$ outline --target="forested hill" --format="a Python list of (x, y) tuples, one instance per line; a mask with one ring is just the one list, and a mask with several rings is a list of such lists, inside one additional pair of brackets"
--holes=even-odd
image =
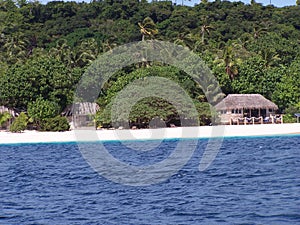
[[(277, 8), (271, 5), (264, 6), (253, 1), (249, 4), (217, 0), (213, 2), (199, 1), (198, 5), (191, 7), (176, 5), (169, 1), (149, 2), (145, 0), (107, 0), (82, 3), (54, 1), (44, 5), (36, 1), (19, 0), (15, 2), (11, 0), (0, 0), (0, 86), (0, 103), (10, 107), (26, 110), (29, 104), (37, 100), (42, 100), (56, 103), (61, 110), (72, 101), (72, 91), (84, 70), (98, 55), (110, 50), (116, 46), (144, 39), (154, 39), (167, 41), (186, 46), (201, 56), (207, 63), (219, 81), (224, 93), (259, 93), (272, 100), (284, 111), (290, 112), (300, 107), (300, 5), (281, 8)], [(193, 97), (201, 101), (206, 100), (192, 93)], [(133, 73), (135, 69), (131, 68), (127, 73)]]

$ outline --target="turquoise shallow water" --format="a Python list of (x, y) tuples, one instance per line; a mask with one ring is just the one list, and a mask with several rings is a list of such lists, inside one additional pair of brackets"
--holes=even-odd
[[(197, 168), (208, 140), (199, 140), (198, 146), (191, 159), (181, 170), (162, 183), (141, 187), (134, 187), (113, 183), (95, 172), (83, 158), (76, 144), (72, 143), (60, 144), (44, 144), (4, 145), (0, 146), (0, 224), (300, 224), (300, 136), (282, 136), (284, 137), (250, 138), (226, 138), (216, 158), (207, 170), (200, 172)], [(155, 150), (143, 152), (135, 151), (118, 142), (111, 142), (105, 143), (106, 147), (111, 154), (123, 162), (134, 165), (146, 165), (156, 163), (169, 156), (179, 140), (168, 140), (159, 144)], [(150, 144), (146, 141), (132, 143), (142, 148)]]

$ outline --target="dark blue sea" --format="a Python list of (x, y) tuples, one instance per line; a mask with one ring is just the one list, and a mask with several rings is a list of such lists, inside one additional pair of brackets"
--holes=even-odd
[[(208, 140), (199, 140), (197, 148), (188, 163), (171, 177), (159, 183), (145, 186), (131, 186), (113, 182), (94, 171), (84, 159), (76, 143), (50, 144), (0, 145), (0, 224), (6, 225), (13, 224), (61, 224), (65, 225), (76, 224), (210, 224), (300, 224), (300, 136), (283, 136), (277, 137), (243, 138), (228, 138), (224, 140), (222, 146), (215, 159), (207, 170), (201, 172), (197, 169)], [(170, 140), (161, 142), (156, 151), (133, 151), (119, 142), (109, 142), (104, 144), (111, 153), (125, 163), (139, 165), (155, 163), (168, 156), (178, 140)], [(136, 145), (147, 146), (147, 141), (133, 143)]]

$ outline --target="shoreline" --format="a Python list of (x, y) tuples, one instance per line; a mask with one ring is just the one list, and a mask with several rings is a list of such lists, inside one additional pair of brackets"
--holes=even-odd
[(27, 130), (21, 133), (0, 132), (0, 145), (11, 144), (57, 143), (87, 142), (92, 141), (131, 141), (138, 140), (142, 141), (151, 140), (174, 139), (199, 139), (203, 138), (207, 139), (212, 138), (244, 137), (274, 136), (293, 135), (300, 135), (300, 123), (295, 123), (291, 124), (274, 124), (252, 125), (239, 125), (211, 126), (189, 127), (163, 128), (151, 129), (123, 130), (76, 130), (61, 132), (47, 132), (29, 131)]

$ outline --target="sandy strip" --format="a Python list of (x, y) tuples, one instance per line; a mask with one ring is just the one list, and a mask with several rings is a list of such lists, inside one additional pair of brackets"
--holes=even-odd
[(124, 140), (146, 140), (161, 139), (184, 138), (199, 138), (222, 137), (238, 137), (261, 136), (288, 135), (300, 135), (300, 124), (275, 124), (253, 125), (243, 125), (221, 126), (182, 127), (173, 128), (151, 129), (129, 130), (100, 130), (96, 131), (84, 130), (80, 130), (64, 132), (47, 132), (27, 131), (20, 133), (0, 132), (0, 144), (9, 144), (32, 143), (50, 143), (65, 142), (88, 141), (101, 141)]

